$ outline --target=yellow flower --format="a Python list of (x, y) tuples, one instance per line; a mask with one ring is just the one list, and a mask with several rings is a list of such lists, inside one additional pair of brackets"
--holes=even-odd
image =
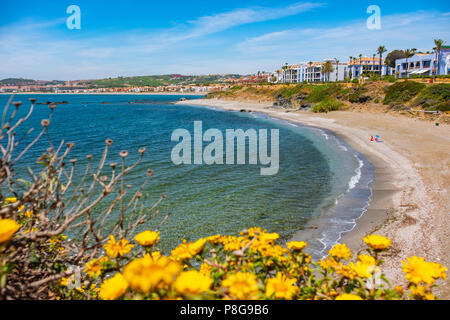
[(33, 210), (27, 210), (24, 214), (25, 217), (27, 218), (31, 218), (33, 214)]
[(270, 298), (273, 294), (275, 298), (280, 299), (286, 299), (291, 300), (294, 294), (295, 294), (299, 291), (299, 287), (295, 286), (296, 279), (288, 278), (280, 272), (278, 272), (275, 278), (271, 278), (267, 280), (266, 289), (266, 296)]
[(15, 222), (14, 220), (10, 219), (0, 219), (0, 243), (3, 243), (9, 241), (13, 236), (20, 228), (20, 225)]
[(399, 294), (402, 295), (403, 293), (403, 287), (400, 285), (396, 285), (398, 286), (395, 286), (394, 290)]
[(250, 273), (238, 272), (234, 274), (229, 274), (226, 278), (222, 283), (222, 287), (228, 288), (231, 298), (242, 299), (255, 299), (258, 292), (258, 284), (257, 279), (255, 275)]
[(271, 244), (272, 243), (279, 238), (279, 235), (276, 233), (262, 233), (259, 235), (259, 239), (264, 242)]
[(134, 245), (130, 244), (129, 244), (128, 240), (124, 239), (120, 239), (117, 243), (114, 236), (110, 234), (110, 238), (107, 243), (103, 247), (105, 250), (108, 256), (112, 258), (116, 258), (118, 256), (122, 256), (130, 252)]
[(416, 286), (415, 287), (414, 285), (410, 287), (411, 293), (416, 296), (424, 296), (426, 292), (424, 287), (420, 285)]
[(91, 260), (90, 262), (86, 263), (86, 273), (87, 273), (89, 277), (100, 276), (102, 273), (104, 266), (105, 268), (105, 263), (109, 262), (109, 261), (108, 257), (101, 257), (103, 258), (95, 259)]
[(147, 246), (152, 246), (160, 239), (159, 234), (159, 232), (151, 231), (152, 230), (148, 230), (138, 234), (135, 236), (135, 240), (142, 246), (146, 247)]
[(174, 284), (174, 287), (177, 292), (184, 295), (197, 295), (203, 292), (208, 291), (210, 287), (213, 282), (213, 280), (199, 272), (194, 270), (191, 271), (183, 272), (177, 278)]
[(300, 251), (304, 249), (307, 245), (307, 243), (303, 241), (292, 241), (287, 243), (287, 247), (291, 250), (296, 251)]
[(206, 242), (206, 240), (204, 239), (200, 239), (193, 243), (192, 242), (188, 243), (184, 239), (183, 242), (179, 246), (175, 248), (171, 251), (171, 255), (174, 259), (179, 260), (184, 260), (189, 259), (193, 257), (199, 253), (203, 248)]
[(212, 270), (212, 267), (206, 263), (203, 263), (200, 267), (200, 273), (201, 273), (206, 276), (209, 276)]
[(376, 265), (376, 259), (374, 257), (367, 255), (358, 255), (358, 260), (362, 263), (364, 264), (373, 266)]
[[(259, 227), (252, 227), (247, 230), (248, 236), (252, 238), (256, 236), (254, 235), (258, 235), (266, 232), (266, 230), (263, 230)], [(243, 234), (242, 232), (241, 235)]]
[(333, 258), (326, 258), (326, 259), (318, 261), (319, 265), (321, 268), (326, 270), (330, 268), (334, 268), (339, 265), (341, 265)]
[(123, 276), (119, 272), (111, 278), (106, 280), (101, 284), (99, 293), (99, 297), (103, 300), (114, 300), (119, 298), (125, 294), (128, 288), (128, 283)]
[(170, 285), (174, 280), (175, 276), (181, 272), (181, 266), (176, 262), (166, 257), (162, 256), (158, 259), (154, 261), (148, 254), (142, 258), (135, 259), (125, 266), (123, 273), (124, 277), (129, 283), (131, 288), (146, 293), (160, 285)]
[(419, 284), (420, 282), (424, 282), (428, 284), (433, 284), (437, 278), (441, 278), (445, 279), (447, 269), (443, 266), (437, 263), (429, 262), (425, 261), (423, 257), (418, 257), (414, 256), (410, 258), (407, 258), (407, 262), (402, 261), (403, 267), (402, 269), (405, 274), (406, 279), (411, 282), (415, 284)]
[(352, 262), (350, 262), (348, 266), (355, 272), (357, 276), (363, 278), (367, 278), (371, 277), (371, 272), (372, 272), (374, 267), (371, 265), (365, 264), (359, 261), (355, 264)]
[(332, 256), (337, 258), (342, 259), (340, 258), (347, 260), (352, 256), (351, 250), (345, 245), (347, 244), (337, 244), (327, 253)]
[(363, 238), (363, 239), (366, 244), (374, 250), (383, 250), (387, 248), (391, 245), (391, 240), (383, 236), (377, 235), (369, 235)]
[(17, 200), (17, 198), (15, 197), (10, 197), (8, 198), (7, 199), (6, 197), (5, 202), (9, 204), (11, 203), (15, 203)]
[(342, 294), (335, 298), (337, 299), (334, 300), (363, 300), (360, 296), (353, 294)]
[(220, 235), (212, 235), (214, 236), (209, 236), (205, 238), (206, 240), (207, 241), (211, 243), (212, 244), (216, 244), (221, 242), (221, 240), (222, 236)]
[(434, 300), (437, 298), (431, 293), (426, 293), (424, 297), (425, 300)]
[(229, 251), (234, 251), (242, 249), (242, 248), (244, 245), (244, 238), (240, 237), (228, 236), (224, 236), (223, 238), (222, 236), (221, 242), (224, 248), (224, 250)]
[(152, 260), (156, 260), (160, 259), (161, 256), (161, 252), (159, 251), (154, 251), (150, 253), (147, 253), (143, 256), (146, 256), (152, 259)]

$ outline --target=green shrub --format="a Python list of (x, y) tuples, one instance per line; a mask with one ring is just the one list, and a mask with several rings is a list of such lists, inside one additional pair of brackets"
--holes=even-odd
[(295, 95), (300, 93), (304, 87), (304, 85), (302, 84), (297, 84), (297, 85), (292, 87), (290, 86), (282, 88), (274, 92), (273, 96), (277, 98), (280, 94), (281, 95), (287, 99), (289, 99)]
[(397, 80), (395, 76), (391, 75), (386, 75), (382, 77), (382, 80), (390, 82), (396, 82)]
[(355, 87), (354, 87), (349, 90), (349, 94), (347, 95), (347, 99), (349, 102), (356, 103), (360, 102), (360, 98), (364, 92), (365, 93), (367, 90), (368, 89), (362, 86), (357, 86)]
[(354, 78), (351, 82), (355, 84), (359, 84), (359, 79), (358, 78)]
[(410, 101), (414, 97), (422, 90), (427, 86), (425, 84), (413, 81), (403, 81), (401, 82), (397, 82), (390, 86), (384, 89), (386, 94), (383, 102), (384, 104), (397, 103), (404, 103)]
[(343, 103), (335, 99), (327, 99), (312, 107), (312, 111), (316, 113), (320, 112), (324, 112), (335, 111), (340, 109), (341, 106), (342, 108)]
[(335, 97), (337, 95), (342, 93), (344, 89), (343, 88), (340, 84), (338, 84), (332, 83), (334, 84), (319, 85), (313, 86), (313, 88), (311, 92), (306, 99), (307, 101), (315, 103), (319, 103)]

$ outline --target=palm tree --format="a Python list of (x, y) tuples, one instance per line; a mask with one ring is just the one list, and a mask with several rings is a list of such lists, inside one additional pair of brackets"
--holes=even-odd
[(436, 47), (437, 63), (437, 68), (435, 74), (435, 79), (436, 75), (439, 75), (440, 61), (440, 55), (442, 47), (445, 42), (441, 39), (434, 39), (434, 44), (435, 42)]
[(359, 75), (360, 76), (361, 76), (363, 72), (362, 63), (362, 54), (359, 54), (359, 63), (361, 71)]
[(312, 73), (312, 70), (311, 70), (313, 63), (314, 62), (310, 61), (308, 63), (310, 68), (310, 72), (309, 76), (310, 74), (310, 79), (312, 79), (312, 75), (311, 77)]
[(380, 75), (380, 80), (382, 76), (382, 57), (383, 53), (385, 53), (387, 51), (385, 47), (386, 46), (379, 46), (377, 50), (377, 54), (378, 53), (380, 58), (379, 65), (380, 71), (379, 69)]
[(338, 77), (339, 73), (338, 75), (339, 64), (339, 60), (338, 60), (335, 58), (334, 57), (336, 64), (336, 82), (338, 81)]
[(375, 67), (374, 69), (375, 63), (375, 58), (376, 54), (375, 53), (371, 56), (373, 56), (372, 63), (372, 72), (373, 70), (372, 74), (376, 73), (375, 72)]
[(323, 64), (322, 65), (322, 74), (327, 75), (326, 80), (327, 78), (327, 82), (329, 82), (330, 73), (334, 71), (334, 68), (331, 61), (329, 60), (328, 60)]
[(409, 70), (408, 59), (412, 57), (413, 57), (417, 49), (413, 48), (414, 49), (408, 49), (404, 51), (406, 60), (406, 81), (408, 78), (408, 68)]

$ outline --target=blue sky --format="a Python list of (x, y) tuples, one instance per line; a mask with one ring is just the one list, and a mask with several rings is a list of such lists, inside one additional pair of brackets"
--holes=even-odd
[[(345, 62), (350, 55), (372, 55), (379, 45), (384, 45), (389, 49), (417, 48), (424, 51), (433, 49), (433, 39), (440, 38), (450, 43), (450, 5), (448, 1), (402, 1), (289, 1), (285, 0), (235, 1), (153, 1), (91, 1), (72, 0), (68, 1), (0, 1), (0, 79), (10, 77), (71, 80), (123, 76), (176, 73), (191, 74), (237, 73), (243, 74), (274, 70), (286, 62), (295, 63), (335, 58)], [(66, 27), (67, 7), (73, 4), (81, 8), (81, 30), (70, 30)], [(381, 30), (369, 30), (366, 26), (367, 15), (366, 10), (369, 5), (378, 5), (381, 10)]]

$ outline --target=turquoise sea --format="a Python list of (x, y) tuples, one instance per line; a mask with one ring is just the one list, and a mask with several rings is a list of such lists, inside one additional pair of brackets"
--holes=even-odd
[[(140, 229), (156, 228), (164, 215), (170, 213), (170, 217), (161, 228), (161, 250), (168, 251), (183, 239), (194, 240), (200, 237), (217, 234), (236, 234), (244, 228), (259, 226), (280, 234), (284, 242), (303, 233), (310, 244), (309, 251), (318, 258), (334, 243), (339, 240), (341, 233), (352, 229), (355, 221), (365, 210), (371, 195), (370, 186), (373, 179), (373, 168), (363, 157), (330, 132), (271, 118), (262, 114), (225, 111), (201, 107), (172, 104), (184, 96), (127, 95), (17, 95), (14, 100), (24, 102), (19, 111), (24, 115), (29, 106), (28, 98), (35, 97), (40, 102), (68, 101), (57, 106), (49, 131), (52, 141), (71, 141), (76, 143), (72, 156), (83, 162), (86, 154), (93, 154), (99, 160), (106, 137), (115, 140), (108, 162), (119, 161), (119, 150), (129, 150), (129, 164), (138, 158), (138, 148), (146, 146), (147, 150), (143, 163), (127, 177), (126, 183), (136, 186), (142, 181), (148, 168), (154, 169), (154, 176), (145, 190), (155, 202), (163, 193), (168, 196), (159, 207), (160, 216)], [(171, 141), (171, 134), (175, 129), (184, 128), (192, 132), (194, 121), (203, 121), (203, 131), (215, 127), (225, 133), (225, 129), (279, 129), (280, 168), (277, 175), (269, 176), (260, 176), (260, 165), (174, 165), (171, 160), (171, 150), (177, 143)], [(35, 162), (36, 158), (49, 146), (44, 141), (31, 149), (19, 165), (19, 172)], [(34, 113), (27, 123), (26, 128), (40, 127), (40, 120), (48, 117), (49, 110), (46, 105), (37, 105)], [(4, 105), (10, 96), (0, 94), (0, 104)], [(189, 99), (201, 98), (194, 96), (185, 96)]]

